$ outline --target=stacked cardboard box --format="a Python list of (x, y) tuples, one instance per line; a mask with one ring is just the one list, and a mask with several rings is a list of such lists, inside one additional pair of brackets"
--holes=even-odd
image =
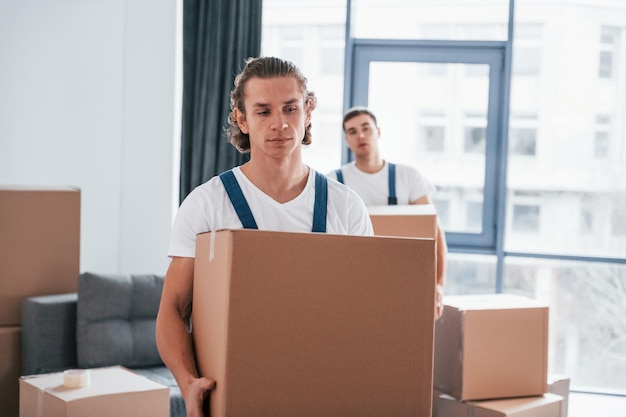
[(48, 188), (0, 187), (0, 264), (2, 268), (0, 279), (0, 349), (0, 417), (15, 417), (18, 412), (18, 380), (21, 374), (21, 304), (24, 298), (32, 296), (76, 291), (79, 272), (80, 234), (80, 190), (73, 188)]
[(368, 207), (368, 211), (371, 219), (375, 234), (379, 236), (414, 237), (417, 238), (431, 238), (435, 239), (437, 236), (437, 214), (434, 206), (429, 204), (418, 204), (420, 205), (388, 206), (376, 206)]
[(436, 322), (435, 351), (435, 389), (443, 393), (437, 399), (437, 414), (442, 417), (493, 416), (561, 417), (563, 408), (563, 396), (548, 393), (547, 357), (548, 347), (548, 307), (525, 297), (505, 294), (446, 296), (443, 316)]
[(214, 417), (247, 415), (280, 417), (289, 416), (430, 416), (432, 403), (435, 269), (433, 239), (410, 239), (260, 231), (256, 230), (227, 230), (198, 235), (193, 296), (193, 333), (198, 366), (202, 375), (216, 379), (217, 385), (210, 398), (210, 415)]

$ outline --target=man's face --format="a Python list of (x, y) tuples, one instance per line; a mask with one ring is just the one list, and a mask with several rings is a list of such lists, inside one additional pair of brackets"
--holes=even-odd
[(244, 90), (244, 101), (245, 115), (237, 112), (237, 119), (243, 132), (249, 135), (252, 155), (261, 153), (274, 158), (280, 158), (292, 153), (296, 149), (300, 149), (305, 132), (305, 127), (309, 121), (309, 113), (304, 105), (304, 95), (295, 77), (277, 77), (265, 79), (255, 77), (248, 80)]
[(378, 149), (378, 144), (377, 142), (380, 134), (380, 130), (376, 125), (373, 119), (368, 114), (360, 114), (350, 119), (344, 123), (345, 136), (348, 145), (355, 156), (366, 156)]

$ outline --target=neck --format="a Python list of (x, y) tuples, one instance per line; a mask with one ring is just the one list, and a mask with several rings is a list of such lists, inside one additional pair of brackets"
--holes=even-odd
[(290, 201), (299, 195), (303, 190), (307, 183), (309, 172), (309, 167), (304, 164), (301, 160), (294, 162), (284, 161), (270, 161), (271, 163), (262, 162), (251, 159), (248, 163), (244, 164), (241, 169), (244, 174), (254, 185), (270, 197), (280, 203), (284, 203)]
[(358, 169), (364, 172), (369, 173), (375, 173), (379, 171), (384, 167), (385, 163), (383, 159), (376, 153), (365, 156), (357, 156), (355, 160), (355, 164)]

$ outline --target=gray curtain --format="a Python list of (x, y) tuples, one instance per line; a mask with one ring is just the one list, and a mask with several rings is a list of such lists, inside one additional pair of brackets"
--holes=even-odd
[(248, 155), (242, 155), (227, 141), (225, 130), (229, 110), (229, 94), (233, 86), (234, 79), (243, 67), (245, 58), (259, 56), (261, 41), (262, 11), (262, 0), (184, 0), (183, 9), (183, 95), (180, 182), (180, 198), (181, 202), (192, 189), (215, 175), (247, 161)]

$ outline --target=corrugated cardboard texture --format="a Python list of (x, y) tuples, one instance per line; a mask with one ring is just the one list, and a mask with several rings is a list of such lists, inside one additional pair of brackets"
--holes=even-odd
[(90, 369), (90, 385), (83, 388), (66, 388), (63, 384), (63, 372), (25, 377), (20, 378), (20, 417), (86, 417), (169, 417), (170, 405), (169, 388), (146, 378), (124, 368), (116, 367)]
[(345, 236), (318, 234), (269, 232), (254, 230), (234, 230), (198, 235), (194, 292), (193, 329), (198, 365), (202, 374), (218, 380), (210, 399), (212, 417), (253, 415), (257, 417), (306, 416), (409, 416), (430, 417), (432, 401), (433, 334), (434, 326), (435, 240)]
[(444, 314), (436, 323), (435, 350), (435, 386), (442, 391), (460, 400), (473, 400), (542, 395), (547, 389), (548, 307), (525, 297), (503, 294), (491, 294), (475, 296), (453, 296), (444, 298)]
[(423, 204), (413, 205), (380, 206), (368, 207), (369, 212), (375, 235), (382, 236), (412, 237), (423, 238), (436, 238), (437, 234), (437, 218), (435, 209), (433, 205)]
[(443, 395), (438, 398), (438, 415), (435, 417), (560, 417), (563, 398), (560, 396), (548, 393), (541, 396), (493, 400), (460, 402), (449, 396)]
[(18, 381), (21, 374), (21, 327), (0, 327), (0, 417), (14, 417), (18, 415), (19, 397), (19, 386)]
[(76, 291), (79, 272), (80, 252), (80, 190), (67, 188), (61, 189), (16, 189), (2, 188), (0, 192), (0, 264), (2, 268), (0, 272), (0, 326), (21, 326), (21, 302), (25, 297)]

